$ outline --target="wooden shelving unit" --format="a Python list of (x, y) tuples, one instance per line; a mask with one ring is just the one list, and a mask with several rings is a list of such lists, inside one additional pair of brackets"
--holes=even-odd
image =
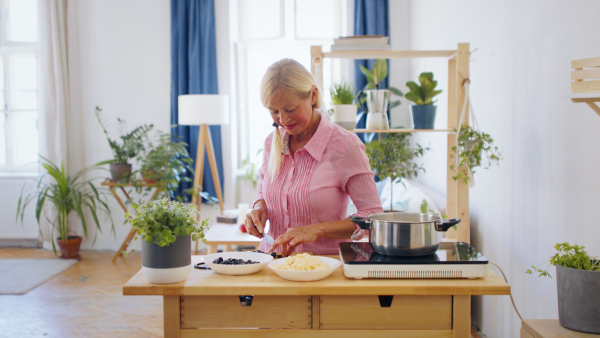
[(573, 94), (570, 97), (572, 102), (579, 103), (585, 103), (600, 116), (600, 107), (595, 103), (600, 102), (600, 57), (586, 59), (574, 60), (571, 63), (572, 72), (571, 73), (571, 90)]
[(363, 59), (416, 58), (445, 58), (448, 62), (448, 129), (432, 130), (398, 129), (384, 130), (373, 130), (355, 129), (355, 133), (367, 133), (371, 132), (382, 133), (409, 132), (448, 132), (447, 149), (447, 165), (446, 214), (451, 218), (459, 217), (462, 221), (457, 228), (457, 232), (449, 231), (446, 237), (460, 241), (470, 243), (469, 187), (452, 179), (453, 173), (449, 168), (455, 159), (450, 158), (452, 147), (456, 146), (456, 139), (454, 131), (458, 128), (460, 114), (465, 98), (463, 83), (469, 78), (470, 52), (468, 43), (459, 43), (456, 50), (442, 50), (420, 51), (415, 50), (379, 51), (340, 51), (323, 53), (322, 46), (311, 46), (311, 71), (319, 86), (323, 89), (323, 58)]

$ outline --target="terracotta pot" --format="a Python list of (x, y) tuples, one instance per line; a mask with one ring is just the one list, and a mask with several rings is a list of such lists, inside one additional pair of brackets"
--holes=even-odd
[(57, 240), (61, 253), (59, 258), (66, 259), (82, 259), (79, 253), (80, 247), (82, 241), (82, 237), (78, 236), (69, 236), (66, 241), (59, 238)]
[(142, 179), (145, 183), (150, 184), (156, 184), (158, 176), (159, 177), (160, 177), (160, 173), (157, 175), (155, 171), (147, 171), (142, 173)]

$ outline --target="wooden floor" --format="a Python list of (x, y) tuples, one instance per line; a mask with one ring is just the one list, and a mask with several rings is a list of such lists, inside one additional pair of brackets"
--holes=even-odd
[[(132, 253), (126, 258), (119, 258), (115, 263), (111, 262), (114, 252), (104, 251), (83, 251), (81, 260), (62, 273), (24, 295), (0, 295), (0, 337), (163, 337), (162, 297), (148, 296), (122, 296), (122, 287), (141, 267), (141, 253)], [(19, 259), (32, 258), (57, 259), (51, 251), (26, 248), (0, 248), (0, 259), (7, 258)]]

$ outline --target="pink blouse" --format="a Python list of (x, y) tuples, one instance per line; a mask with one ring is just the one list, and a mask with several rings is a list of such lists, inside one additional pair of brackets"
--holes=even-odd
[[(292, 159), (289, 150), (289, 135), (284, 131), (281, 168), (273, 183), (267, 171), (273, 133), (268, 136), (265, 142), (263, 164), (259, 172), (261, 180), (256, 201), (265, 200), (268, 210), (270, 225), (269, 234), (275, 239), (289, 228), (298, 227), (318, 223), (345, 219), (350, 196), (357, 209), (356, 215), (364, 217), (383, 211), (374, 180), (374, 174), (371, 169), (365, 151), (364, 145), (356, 135), (331, 122), (328, 118), (321, 114), (321, 119), (316, 132), (305, 146), (297, 151)], [(314, 242), (304, 243), (296, 247), (295, 251), (324, 255), (339, 254), (339, 242), (349, 242), (351, 239), (326, 239), (320, 238)], [(270, 248), (266, 241), (261, 241), (260, 250), (265, 252)]]

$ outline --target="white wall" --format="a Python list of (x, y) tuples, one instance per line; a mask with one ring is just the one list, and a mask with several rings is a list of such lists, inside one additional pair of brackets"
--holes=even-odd
[[(600, 229), (594, 220), (600, 196), (600, 179), (597, 168), (600, 163), (600, 118), (588, 107), (561, 97), (570, 93), (570, 60), (600, 56), (600, 42), (595, 32), (600, 31), (597, 15), (600, 11), (600, 2), (544, 0), (531, 1), (421, 0), (410, 2), (410, 49), (455, 49), (458, 42), (470, 42), (471, 50), (478, 49), (471, 57), (472, 100), (481, 129), (491, 134), (503, 152), (504, 159), (499, 167), (477, 173), (470, 200), (472, 244), (491, 260), (500, 265), (507, 275), (518, 308), (524, 318), (557, 318), (556, 279), (545, 279), (524, 274), (525, 269), (548, 260), (556, 243), (567, 242), (584, 245), (592, 255), (600, 255)], [(474, 321), (479, 323), (488, 337), (517, 337), (520, 324), (507, 296), (474, 297)], [(436, 162), (432, 153), (427, 162), (427, 173), (421, 181), (445, 191), (445, 161)], [(424, 60), (412, 63), (412, 77), (425, 70), (433, 70), (445, 90), (447, 86), (446, 61)], [(440, 99), (437, 127), (444, 128), (447, 101)], [(445, 148), (445, 140), (418, 136), (419, 142), (431, 142), (438, 151)], [(394, 3), (405, 1), (389, 0)]]
[[(124, 119), (128, 130), (143, 123), (154, 124), (156, 129), (169, 132), (170, 114), (171, 61), (170, 54), (170, 1), (160, 0), (92, 0), (77, 2), (77, 16), (78, 40), (75, 46), (78, 63), (72, 66), (80, 69), (78, 87), (80, 98), (72, 116), (71, 143), (69, 147), (70, 157), (81, 164), (88, 165), (111, 158), (110, 148), (94, 115), (95, 105), (103, 108), (105, 117), (112, 127), (113, 137), (118, 136), (116, 117)], [(98, 234), (94, 246), (91, 238), (84, 242), (82, 248), (117, 250), (131, 228), (123, 224), (124, 213), (114, 199), (108, 196), (116, 230), (116, 238), (109, 230), (109, 220), (105, 218), (103, 232)], [(227, 2), (216, 1), (217, 49), (219, 54), (228, 53), (227, 38)], [(225, 196), (232, 196), (231, 189), (228, 185), (231, 175), (230, 165), (229, 128), (225, 127), (222, 134), (224, 140)], [(228, 66), (226, 62), (218, 62), (219, 82), (220, 93), (228, 94)], [(215, 215), (214, 209), (205, 206), (203, 213)]]

